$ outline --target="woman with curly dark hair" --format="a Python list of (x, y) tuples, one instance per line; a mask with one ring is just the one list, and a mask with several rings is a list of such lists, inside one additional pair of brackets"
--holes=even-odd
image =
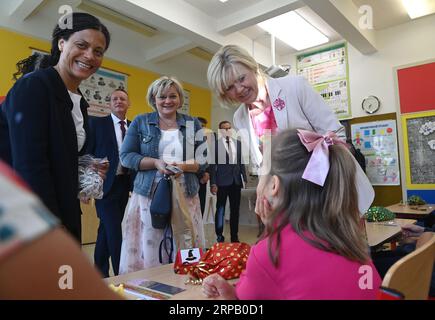
[(85, 148), (88, 127), (87, 118), (87, 101), (83, 99), (79, 89), (80, 83), (95, 73), (101, 65), (104, 55), (110, 43), (110, 35), (106, 27), (95, 17), (86, 13), (73, 13), (65, 17), (65, 21), (71, 22), (71, 29), (57, 24), (52, 33), (52, 46), (50, 55), (46, 57), (33, 55), (17, 64), (18, 72), (13, 75), (18, 80), (8, 94), (2, 106), (2, 110), (9, 133), (0, 137), (1, 143), (10, 143), (10, 159), (12, 166), (44, 203), (60, 220), (64, 227), (81, 242), (81, 214), (78, 196), (78, 157)]

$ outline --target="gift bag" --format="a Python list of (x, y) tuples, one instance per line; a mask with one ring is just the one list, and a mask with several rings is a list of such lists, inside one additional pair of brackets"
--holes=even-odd
[(245, 243), (223, 243), (215, 243), (203, 256), (199, 262), (199, 263), (191, 267), (189, 273), (191, 279), (203, 279), (209, 275), (215, 273), (217, 273), (225, 279), (229, 280), (230, 279), (238, 278), (243, 270), (245, 269), (250, 250), (250, 246)]

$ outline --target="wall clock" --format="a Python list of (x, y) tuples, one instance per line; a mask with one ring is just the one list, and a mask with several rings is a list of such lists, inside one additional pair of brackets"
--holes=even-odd
[(379, 99), (375, 96), (369, 96), (363, 100), (362, 103), (362, 108), (366, 113), (371, 114), (372, 114), (378, 111), (380, 107), (381, 104)]

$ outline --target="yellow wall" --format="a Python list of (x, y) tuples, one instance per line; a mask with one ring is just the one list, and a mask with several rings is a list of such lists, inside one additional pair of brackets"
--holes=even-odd
[[(31, 54), (33, 48), (45, 51), (49, 51), (51, 46), (49, 42), (40, 40), (0, 28), (0, 69), (2, 73), (0, 80), (0, 96), (5, 96), (13, 84), (12, 76), (16, 69), (15, 65), (18, 61), (27, 57)], [(139, 114), (152, 111), (146, 102), (146, 95), (147, 89), (153, 80), (157, 79), (160, 75), (156, 73), (128, 65), (128, 64), (105, 58), (103, 62), (102, 67), (106, 68), (129, 75), (128, 80), (128, 88), (131, 104), (128, 114), (128, 118), (132, 119)], [(182, 82), (184, 89), (190, 91), (190, 115), (204, 117), (211, 123), (211, 91), (192, 85), (188, 83)]]

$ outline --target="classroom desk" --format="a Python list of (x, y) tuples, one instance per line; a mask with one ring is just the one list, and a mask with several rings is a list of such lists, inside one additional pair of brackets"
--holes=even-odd
[(413, 206), (405, 204), (398, 203), (387, 207), (385, 208), (396, 214), (398, 218), (409, 219), (423, 219), (428, 217), (431, 213), (435, 212), (435, 204), (430, 204), (415, 206)]
[[(178, 287), (187, 290), (175, 295), (170, 299), (177, 300), (214, 300), (205, 297), (202, 292), (202, 286), (200, 285), (184, 284), (188, 277), (187, 275), (183, 275), (175, 274), (173, 270), (173, 264), (167, 264), (165, 265), (156, 267), (132, 273), (117, 276), (104, 279), (105, 282), (114, 284), (115, 285), (136, 279), (142, 279), (151, 280)], [(368, 242), (370, 247), (375, 247), (392, 240), (401, 233), (401, 225), (403, 225), (416, 222), (416, 220), (404, 219), (394, 219), (392, 224), (385, 222), (366, 222), (365, 224)], [(126, 294), (127, 299), (136, 299), (133, 295)], [(228, 282), (235, 284), (239, 279), (233, 279)]]
[[(183, 275), (175, 274), (173, 270), (173, 263), (160, 266), (136, 272), (103, 279), (108, 283), (116, 285), (127, 282), (125, 281), (136, 279), (145, 279), (159, 282), (181, 288), (185, 289), (187, 290), (173, 296), (171, 300), (214, 300), (204, 296), (202, 292), (202, 286), (200, 285), (184, 284), (188, 277), (187, 275)], [(127, 299), (136, 299), (134, 296), (126, 295)], [(231, 283), (235, 283), (238, 279), (228, 281)]]
[(365, 222), (366, 231), (368, 243), (370, 247), (375, 247), (394, 239), (396, 237), (401, 234), (401, 225), (411, 224), (416, 222), (416, 220), (404, 219), (399, 219), (397, 218), (391, 221), (377, 222)]

